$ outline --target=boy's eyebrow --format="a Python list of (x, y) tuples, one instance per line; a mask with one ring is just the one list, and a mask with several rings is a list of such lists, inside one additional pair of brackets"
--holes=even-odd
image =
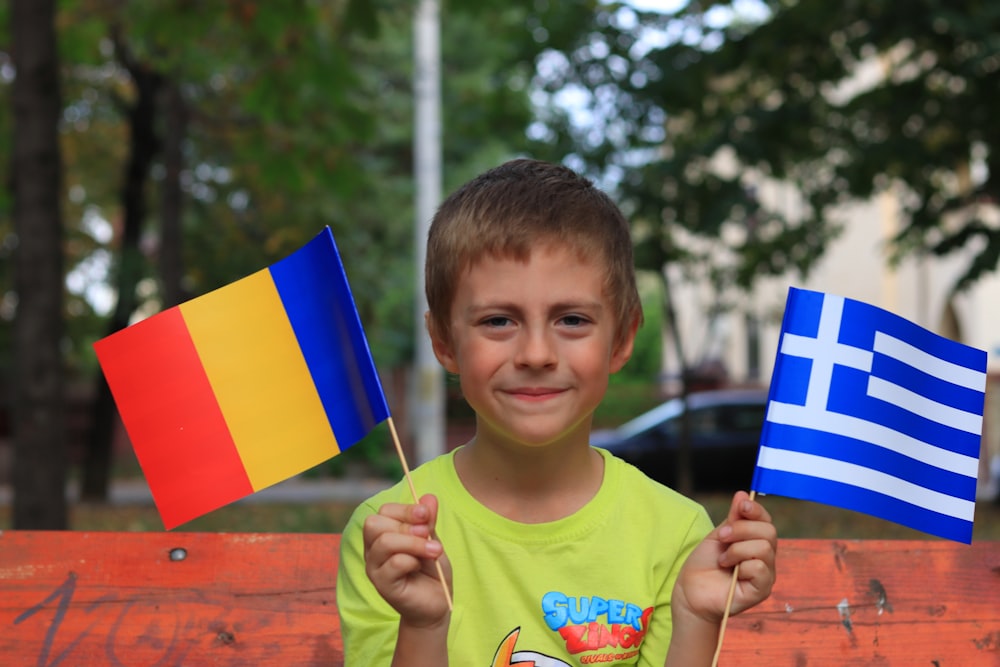
[[(551, 311), (565, 311), (577, 309), (593, 310), (600, 311), (604, 310), (604, 304), (598, 300), (581, 300), (579, 301), (569, 300), (552, 303), (548, 308)], [(474, 313), (493, 310), (516, 311), (522, 310), (522, 306), (515, 302), (498, 300), (492, 301), (475, 302), (469, 305), (468, 311)]]

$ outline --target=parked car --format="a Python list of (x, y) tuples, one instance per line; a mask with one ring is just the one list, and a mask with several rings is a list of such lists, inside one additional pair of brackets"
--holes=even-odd
[[(694, 489), (699, 491), (748, 489), (756, 462), (760, 433), (766, 413), (767, 389), (723, 389), (692, 393), (688, 397), (690, 448)], [(678, 446), (681, 434), (681, 422), (685, 407), (682, 398), (673, 398), (615, 429), (593, 431), (591, 445), (606, 449), (637, 467), (650, 477), (667, 485), (677, 487)]]

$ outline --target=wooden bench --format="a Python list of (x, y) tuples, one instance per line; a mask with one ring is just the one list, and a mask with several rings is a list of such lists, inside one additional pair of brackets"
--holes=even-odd
[[(266, 666), (334, 666), (344, 664), (335, 597), (339, 535), (303, 534), (127, 533), (4, 531), (0, 537), (0, 664), (16, 666)], [(871, 665), (967, 667), (1000, 665), (1000, 542), (983, 542), (968, 546), (942, 541), (872, 541), (783, 539), (779, 548), (779, 578), (772, 597), (756, 609), (730, 619), (720, 666), (804, 666)]]

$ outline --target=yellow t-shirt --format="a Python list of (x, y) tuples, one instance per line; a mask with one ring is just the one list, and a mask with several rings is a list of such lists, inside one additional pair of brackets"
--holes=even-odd
[[(459, 667), (502, 667), (533, 660), (536, 667), (591, 664), (662, 666), (671, 636), (670, 596), (678, 571), (689, 553), (713, 527), (701, 505), (647, 478), (639, 470), (599, 449), (606, 460), (603, 482), (594, 498), (573, 515), (550, 523), (524, 524), (509, 520), (480, 505), (463, 487), (454, 468), (454, 451), (430, 461), (411, 472), (418, 493), (435, 493), (439, 500), (438, 534), (453, 567), (454, 605), (448, 640), (449, 664)], [(386, 502), (413, 502), (408, 484), (402, 482), (359, 505), (343, 533), (338, 573), (337, 594), (347, 667), (378, 667), (391, 664), (399, 616), (377, 593), (365, 574), (362, 533), (363, 520)]]

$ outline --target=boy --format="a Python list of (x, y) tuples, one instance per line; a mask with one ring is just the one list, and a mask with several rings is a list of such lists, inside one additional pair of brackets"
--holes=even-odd
[[(455, 667), (529, 665), (710, 665), (735, 565), (741, 566), (733, 607), (734, 614), (767, 598), (774, 579), (775, 531), (766, 511), (743, 492), (736, 493), (726, 521), (714, 530), (703, 508), (588, 443), (593, 413), (606, 392), (609, 376), (627, 363), (642, 316), (636, 287), (628, 225), (616, 205), (588, 181), (565, 167), (524, 159), (506, 163), (470, 181), (441, 204), (429, 232), (426, 267), (427, 325), (438, 361), (458, 378), (465, 398), (476, 413), (476, 434), (467, 444), (412, 471), (414, 486), (427, 494), (416, 505), (405, 482), (375, 496), (357, 509), (343, 535), (337, 588), (347, 667), (449, 665)], [(436, 564), (440, 562), (453, 591), (454, 609), (450, 612)]]

